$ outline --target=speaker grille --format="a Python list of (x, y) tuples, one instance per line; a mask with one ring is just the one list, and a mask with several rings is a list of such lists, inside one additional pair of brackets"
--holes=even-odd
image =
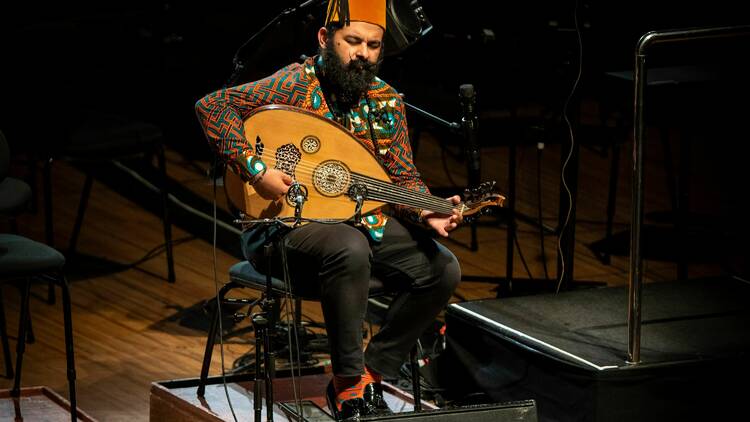
[(385, 55), (391, 55), (398, 54), (428, 33), (432, 27), (425, 14), (423, 9), (418, 0), (387, 0), (387, 30), (385, 36)]

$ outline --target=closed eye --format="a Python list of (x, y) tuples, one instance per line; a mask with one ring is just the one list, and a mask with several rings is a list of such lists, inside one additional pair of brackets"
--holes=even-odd
[[(360, 44), (365, 41), (361, 38), (353, 36), (349, 36), (345, 38), (346, 42), (353, 46), (355, 46)], [(368, 48), (373, 49), (378, 49), (382, 46), (382, 42), (380, 41), (371, 41), (367, 43)]]

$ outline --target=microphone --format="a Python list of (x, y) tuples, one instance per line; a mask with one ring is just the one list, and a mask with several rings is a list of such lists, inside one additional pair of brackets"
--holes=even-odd
[(295, 7), (294, 10), (301, 10), (306, 8), (310, 6), (317, 6), (327, 2), (329, 0), (308, 0), (304, 2)]
[(307, 194), (306, 190), (302, 185), (295, 181), (290, 186), (288, 190), (288, 197), (292, 203), (302, 205), (306, 200)]
[(304, 203), (307, 199), (307, 191), (306, 187), (302, 185), (295, 181), (289, 188), (287, 195), (288, 200), (294, 204), (295, 208), (295, 226), (299, 225), (301, 221), (302, 215), (302, 210)]
[(349, 189), (348, 194), (352, 200), (356, 201), (355, 212), (353, 217), (354, 225), (357, 226), (361, 226), (361, 212), (363, 205), (364, 200), (368, 197), (368, 191), (367, 186), (363, 183), (353, 183)]
[(461, 120), (464, 131), (468, 161), (468, 171), (469, 185), (473, 186), (478, 185), (481, 177), (480, 170), (480, 156), (476, 133), (478, 124), (477, 116), (475, 111), (476, 103), (476, 97), (473, 85), (469, 84), (461, 84), (459, 94), (463, 115)]

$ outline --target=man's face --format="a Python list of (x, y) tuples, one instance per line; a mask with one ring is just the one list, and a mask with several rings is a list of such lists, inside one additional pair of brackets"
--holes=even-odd
[(326, 76), (334, 86), (337, 95), (342, 102), (350, 104), (356, 102), (367, 89), (377, 73), (382, 51), (383, 29), (376, 25), (364, 22), (354, 21), (331, 34), (324, 29), (318, 35), (325, 66)]
[(370, 23), (357, 21), (352, 21), (347, 27), (347, 24), (333, 34), (330, 43), (342, 62), (346, 65), (353, 61), (369, 62), (373, 64), (377, 63), (381, 55), (383, 40), (383, 29), (379, 26)]

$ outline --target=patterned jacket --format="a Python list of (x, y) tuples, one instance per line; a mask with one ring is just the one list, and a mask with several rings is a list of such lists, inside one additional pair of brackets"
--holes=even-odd
[[(249, 177), (254, 173), (250, 165), (253, 153), (251, 144), (244, 137), (243, 122), (255, 107), (271, 104), (285, 104), (305, 109), (332, 120), (334, 116), (321, 89), (321, 85), (316, 73), (316, 60), (321, 62), (322, 56), (309, 58), (302, 64), (292, 64), (263, 79), (238, 86), (219, 90), (204, 97), (196, 103), (196, 113), (211, 146), (236, 171)], [(404, 104), (397, 92), (385, 82), (376, 77), (366, 94), (357, 105), (348, 111), (348, 129), (377, 159), (386, 170), (394, 184), (416, 191), (429, 192), (413, 163), (412, 154), (407, 128)], [(362, 218), (374, 240), (380, 240), (387, 218), (379, 210)], [(391, 206), (396, 214), (417, 221), (420, 211), (402, 206)]]

